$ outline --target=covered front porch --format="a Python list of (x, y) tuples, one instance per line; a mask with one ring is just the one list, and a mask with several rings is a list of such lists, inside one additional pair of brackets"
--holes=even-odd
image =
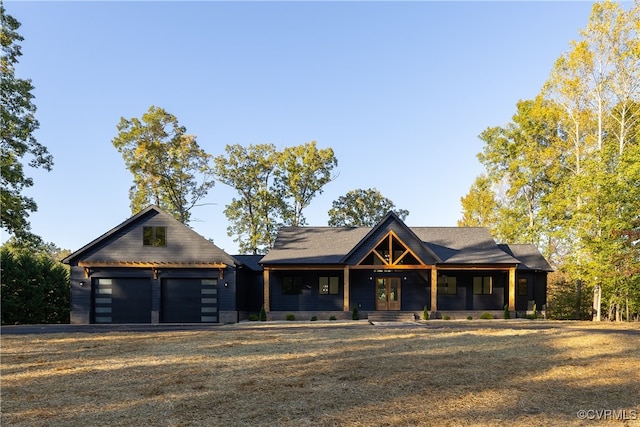
[(350, 266), (327, 266), (322, 269), (297, 268), (292, 266), (284, 268), (264, 268), (264, 303), (266, 312), (291, 312), (350, 313), (356, 308), (363, 313), (379, 311), (397, 311), (422, 313), (426, 307), (434, 318), (441, 311), (502, 311), (507, 304), (509, 310), (515, 312), (517, 295), (516, 266), (484, 266), (471, 269), (431, 266), (388, 269), (375, 269)]

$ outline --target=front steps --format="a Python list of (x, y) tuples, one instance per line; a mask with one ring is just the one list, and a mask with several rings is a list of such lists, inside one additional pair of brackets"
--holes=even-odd
[(411, 312), (391, 311), (377, 311), (375, 312), (370, 312), (368, 315), (368, 321), (373, 324), (375, 322), (415, 322), (415, 313)]

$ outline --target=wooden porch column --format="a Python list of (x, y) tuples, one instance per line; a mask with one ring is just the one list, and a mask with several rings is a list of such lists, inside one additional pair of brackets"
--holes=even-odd
[(344, 284), (343, 307), (343, 311), (347, 312), (350, 311), (350, 271), (348, 266), (344, 266)]
[(435, 264), (431, 270), (431, 306), (430, 310), (432, 314), (437, 312), (437, 269)]
[(263, 271), (264, 293), (264, 306), (265, 312), (269, 312), (270, 310), (270, 270), (266, 268)]
[(511, 267), (509, 270), (509, 300), (508, 307), (509, 311), (515, 311), (516, 283), (516, 267)]

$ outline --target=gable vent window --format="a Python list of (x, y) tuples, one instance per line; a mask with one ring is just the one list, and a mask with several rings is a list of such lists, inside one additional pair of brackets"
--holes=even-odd
[(167, 247), (167, 242), (166, 238), (167, 236), (167, 232), (166, 227), (149, 227), (145, 226), (143, 229), (143, 246)]

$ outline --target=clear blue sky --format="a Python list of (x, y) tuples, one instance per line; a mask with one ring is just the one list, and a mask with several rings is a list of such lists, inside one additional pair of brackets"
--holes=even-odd
[[(153, 104), (173, 113), (209, 154), (222, 155), (226, 144), (274, 143), (280, 148), (316, 140), (320, 147), (332, 147), (338, 159), (338, 178), (304, 211), (310, 225), (326, 225), (332, 201), (354, 189), (376, 187), (398, 207), (409, 210), (408, 225), (454, 226), (461, 215), (460, 200), (482, 169), (475, 155), (483, 148), (478, 136), (487, 127), (504, 125), (510, 120), (518, 100), (534, 98), (547, 78), (554, 62), (587, 24), (592, 2), (39, 2), (4, 1), (7, 12), (22, 22), (23, 54), (16, 75), (32, 79), (40, 128), (34, 136), (53, 153), (55, 164), (52, 172), (26, 170), (36, 183), (28, 192), (38, 202), (39, 210), (31, 216), (32, 230), (46, 241), (71, 251), (79, 248), (131, 216), (128, 193), (133, 178), (112, 143), (120, 117), (140, 117)], [(215, 203), (194, 209), (192, 228), (233, 255), (238, 247), (227, 234), (223, 208), (234, 196), (234, 190), (217, 183), (204, 202)]]

